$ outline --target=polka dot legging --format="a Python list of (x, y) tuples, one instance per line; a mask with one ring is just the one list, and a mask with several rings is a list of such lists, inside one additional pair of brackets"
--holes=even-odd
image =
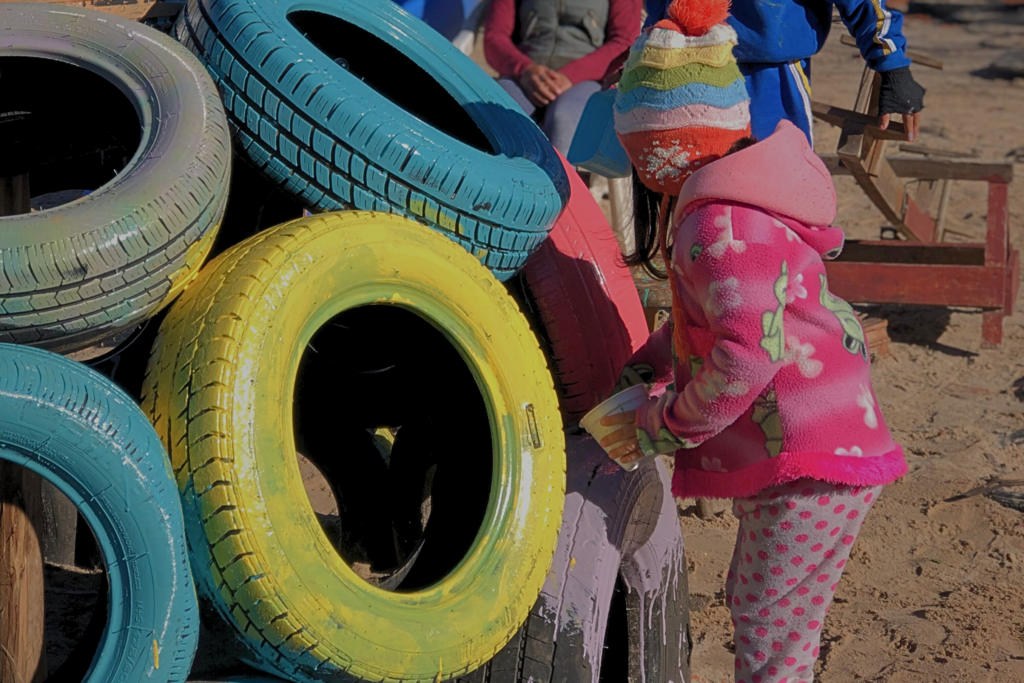
[(735, 553), (726, 580), (726, 598), (731, 610), (735, 634), (737, 683), (813, 683), (813, 667), (818, 655), (821, 626), (864, 518), (882, 487), (851, 487), (804, 479), (764, 490), (753, 497), (735, 500), (733, 510), (740, 523)]

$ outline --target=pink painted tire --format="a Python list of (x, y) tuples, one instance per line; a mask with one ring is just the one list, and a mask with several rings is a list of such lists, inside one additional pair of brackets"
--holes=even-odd
[(538, 330), (549, 341), (551, 358), (559, 385), (563, 414), (567, 421), (576, 421), (609, 394), (625, 362), (647, 338), (648, 330), (642, 306), (629, 269), (624, 264), (618, 244), (603, 214), (584, 182), (563, 157), (562, 162), (570, 179), (571, 197), (551, 232), (549, 238), (528, 261), (524, 269), (525, 282), (544, 331)]
[(689, 681), (691, 649), (687, 574), (684, 547), (668, 471), (660, 458), (645, 462), (631, 474), (612, 462), (590, 436), (567, 438), (567, 495), (556, 554), (541, 593), (527, 621), (508, 644), (487, 664), (448, 683), (620, 683), (627, 680), (660, 683)]

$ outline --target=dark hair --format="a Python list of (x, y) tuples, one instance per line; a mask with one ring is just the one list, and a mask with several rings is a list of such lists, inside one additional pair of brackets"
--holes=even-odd
[[(634, 168), (632, 172), (632, 181), (634, 212), (633, 228), (635, 243), (635, 252), (625, 255), (625, 263), (632, 267), (639, 266), (654, 279), (667, 279), (667, 272), (656, 267), (653, 262), (659, 250), (659, 238), (658, 234), (661, 204), (663, 195), (652, 190), (645, 185)], [(751, 136), (747, 136), (736, 141), (723, 157), (740, 151), (758, 143), (757, 139)], [(667, 207), (667, 211), (670, 216), (675, 206), (674, 198)]]
[(641, 180), (635, 168), (632, 171), (632, 192), (634, 208), (633, 228), (635, 241), (634, 253), (625, 255), (625, 263), (632, 267), (640, 266), (650, 276), (657, 279), (667, 279), (667, 273), (657, 268), (652, 262), (659, 249), (658, 228), (662, 195), (648, 188)]

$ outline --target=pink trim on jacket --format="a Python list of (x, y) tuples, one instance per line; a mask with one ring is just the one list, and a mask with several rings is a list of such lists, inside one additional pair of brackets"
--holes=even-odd
[(895, 449), (883, 455), (858, 460), (826, 453), (782, 453), (775, 459), (765, 459), (740, 471), (733, 475), (687, 468), (685, 477), (674, 478), (672, 484), (673, 495), (680, 498), (727, 498), (750, 497), (767, 488), (806, 478), (837, 484), (872, 486), (889, 483), (905, 475), (908, 468), (901, 449), (897, 444)]

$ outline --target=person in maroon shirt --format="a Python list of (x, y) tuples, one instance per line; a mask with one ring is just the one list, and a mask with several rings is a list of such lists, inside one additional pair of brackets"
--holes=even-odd
[(484, 50), (487, 61), (499, 74), (498, 82), (528, 114), (538, 120), (554, 147), (563, 153), (567, 153), (587, 100), (600, 89), (600, 81), (622, 64), (630, 47), (640, 33), (642, 0), (492, 0), (485, 28)]

